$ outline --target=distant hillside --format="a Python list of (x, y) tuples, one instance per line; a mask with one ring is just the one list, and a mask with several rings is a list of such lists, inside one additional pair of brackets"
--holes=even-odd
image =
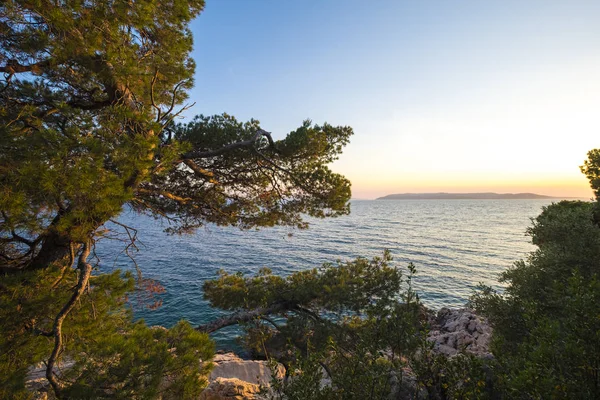
[(413, 193), (393, 194), (377, 198), (377, 200), (413, 200), (436, 199), (552, 199), (556, 197), (541, 195), (531, 193), (504, 193), (506, 194), (488, 192), (486, 193), (447, 193), (441, 192), (439, 193)]

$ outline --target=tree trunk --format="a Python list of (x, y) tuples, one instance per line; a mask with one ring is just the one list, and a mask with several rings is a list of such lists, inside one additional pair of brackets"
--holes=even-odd
[(65, 235), (61, 235), (51, 231), (50, 234), (46, 236), (42, 242), (41, 248), (30, 263), (25, 267), (29, 270), (46, 268), (52, 265), (55, 265), (61, 268), (66, 266), (70, 266), (74, 261), (73, 258), (73, 254), (76, 253), (80, 245), (74, 245), (70, 238)]
[(48, 360), (46, 370), (46, 377), (51, 385), (57, 398), (62, 398), (63, 383), (57, 380), (54, 373), (54, 367), (57, 360), (63, 349), (62, 324), (65, 319), (80, 298), (86, 288), (92, 271), (92, 266), (86, 261), (91, 251), (91, 240), (84, 245), (82, 252), (79, 256), (78, 267), (80, 271), (77, 285), (70, 299), (63, 307), (55, 319), (52, 333), (55, 339), (55, 344), (52, 352)]

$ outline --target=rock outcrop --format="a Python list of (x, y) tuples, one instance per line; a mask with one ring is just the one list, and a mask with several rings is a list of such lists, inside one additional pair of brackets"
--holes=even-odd
[(244, 399), (255, 400), (261, 400), (266, 398), (260, 395), (261, 388), (260, 385), (254, 384), (235, 378), (224, 378), (218, 377), (210, 382), (206, 389), (200, 394), (200, 400), (240, 400)]
[[(216, 354), (213, 360), (215, 365), (209, 377), (209, 386), (202, 392), (200, 400), (209, 400), (247, 399), (254, 400), (264, 399), (265, 397), (260, 394), (261, 390), (268, 390), (272, 379), (272, 371), (267, 361), (251, 360), (245, 360), (233, 353)], [(281, 379), (286, 374), (283, 365), (279, 364), (274, 369), (277, 378)]]
[[(209, 377), (209, 381), (213, 381), (219, 378), (234, 378), (254, 384), (265, 386), (270, 384), (272, 377), (271, 370), (267, 361), (249, 360), (242, 359), (233, 353), (216, 354), (213, 360), (215, 365)], [(285, 368), (280, 364), (275, 367), (276, 378), (282, 378), (285, 374)]]
[(492, 357), (489, 346), (492, 329), (487, 320), (469, 309), (453, 309), (443, 308), (438, 311), (437, 316), (430, 319), (431, 330), (427, 339), (434, 343), (434, 351), (450, 356), (457, 354), (462, 351), (484, 358), (488, 358)]

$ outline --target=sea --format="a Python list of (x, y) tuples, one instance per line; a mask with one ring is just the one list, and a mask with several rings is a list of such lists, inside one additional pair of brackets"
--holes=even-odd
[[(380, 256), (387, 248), (394, 258), (393, 265), (403, 270), (412, 262), (418, 270), (412, 284), (423, 303), (430, 308), (463, 307), (478, 285), (485, 284), (502, 291), (502, 286), (498, 281), (498, 275), (534, 249), (526, 232), (532, 221), (552, 200), (352, 200), (350, 215), (331, 219), (309, 219), (310, 227), (306, 230), (278, 227), (244, 231), (236, 228), (208, 225), (186, 235), (169, 235), (164, 232), (169, 226), (167, 222), (125, 210), (118, 220), (122, 223), (137, 229), (137, 251), (133, 248), (126, 249), (127, 242), (106, 238), (97, 243), (99, 270), (108, 272), (116, 268), (135, 271), (135, 265), (127, 253), (132, 256), (145, 278), (155, 279), (166, 291), (155, 296), (163, 305), (153, 310), (146, 304), (133, 304), (135, 318), (142, 318), (150, 325), (171, 326), (183, 318), (198, 326), (224, 315), (222, 311), (212, 308), (203, 298), (202, 286), (205, 281), (217, 277), (219, 270), (253, 275), (265, 266), (276, 274), (287, 275), (297, 271), (317, 267), (324, 263)], [(213, 335), (220, 347), (231, 347), (236, 328), (227, 328)], [(112, 225), (117, 231), (122, 227)]]

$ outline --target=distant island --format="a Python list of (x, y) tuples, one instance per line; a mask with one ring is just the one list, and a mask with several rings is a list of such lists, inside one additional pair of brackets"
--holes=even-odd
[(416, 200), (439, 199), (555, 199), (556, 197), (542, 195), (531, 193), (495, 193), (491, 192), (481, 193), (450, 193), (440, 192), (438, 193), (412, 193), (392, 194), (375, 199), (378, 200)]

